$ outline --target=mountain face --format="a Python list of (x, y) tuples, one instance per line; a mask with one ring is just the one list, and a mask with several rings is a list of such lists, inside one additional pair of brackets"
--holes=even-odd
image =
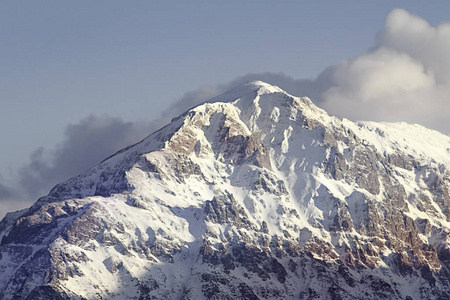
[(331, 117), (307, 98), (294, 97), (276, 87), (260, 82), (251, 82), (238, 87), (190, 110), (139, 143), (122, 150), (85, 173), (59, 184), (27, 210), (7, 214), (0, 224), (0, 299), (297, 299), (450, 299), (450, 137), (417, 125), (398, 123), (352, 122)]

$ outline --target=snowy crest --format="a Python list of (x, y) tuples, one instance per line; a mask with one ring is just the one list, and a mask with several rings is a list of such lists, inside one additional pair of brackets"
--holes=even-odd
[(420, 126), (401, 123), (354, 122), (335, 118), (313, 104), (310, 99), (292, 96), (277, 87), (261, 82), (249, 82), (194, 107), (142, 141), (120, 151), (89, 171), (60, 184), (28, 210), (7, 215), (0, 224), (0, 298), (5, 299), (131, 299), (442, 299), (450, 297), (450, 239), (450, 137)]

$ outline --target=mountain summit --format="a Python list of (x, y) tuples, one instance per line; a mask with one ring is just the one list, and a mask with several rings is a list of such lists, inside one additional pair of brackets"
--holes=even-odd
[(0, 299), (281, 299), (450, 299), (450, 137), (417, 125), (398, 123), (354, 122), (331, 117), (308, 99), (291, 96), (279, 88), (262, 82), (249, 82), (191, 109), (142, 141), (120, 151), (85, 173), (59, 184), (27, 210), (7, 214), (0, 224)]

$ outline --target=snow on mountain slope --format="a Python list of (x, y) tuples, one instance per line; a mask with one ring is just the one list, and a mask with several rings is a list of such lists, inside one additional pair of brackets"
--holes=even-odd
[(191, 109), (142, 141), (117, 153), (87, 172), (58, 185), (26, 211), (7, 215), (0, 224), (0, 299), (358, 299), (448, 299), (450, 295), (450, 208), (450, 137), (417, 125), (394, 123), (352, 122), (331, 117), (307, 98), (294, 97), (276, 87), (260, 82), (250, 82)]

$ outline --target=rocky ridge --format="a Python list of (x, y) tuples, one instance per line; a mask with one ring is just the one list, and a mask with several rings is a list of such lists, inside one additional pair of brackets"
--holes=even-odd
[(144, 140), (117, 153), (87, 172), (58, 185), (29, 209), (7, 215), (0, 223), (0, 299), (324, 299), (450, 299), (450, 137), (420, 126), (397, 123), (352, 122), (331, 117), (308, 99), (291, 96), (280, 89), (261, 82), (251, 82), (243, 85), (193, 108)]

